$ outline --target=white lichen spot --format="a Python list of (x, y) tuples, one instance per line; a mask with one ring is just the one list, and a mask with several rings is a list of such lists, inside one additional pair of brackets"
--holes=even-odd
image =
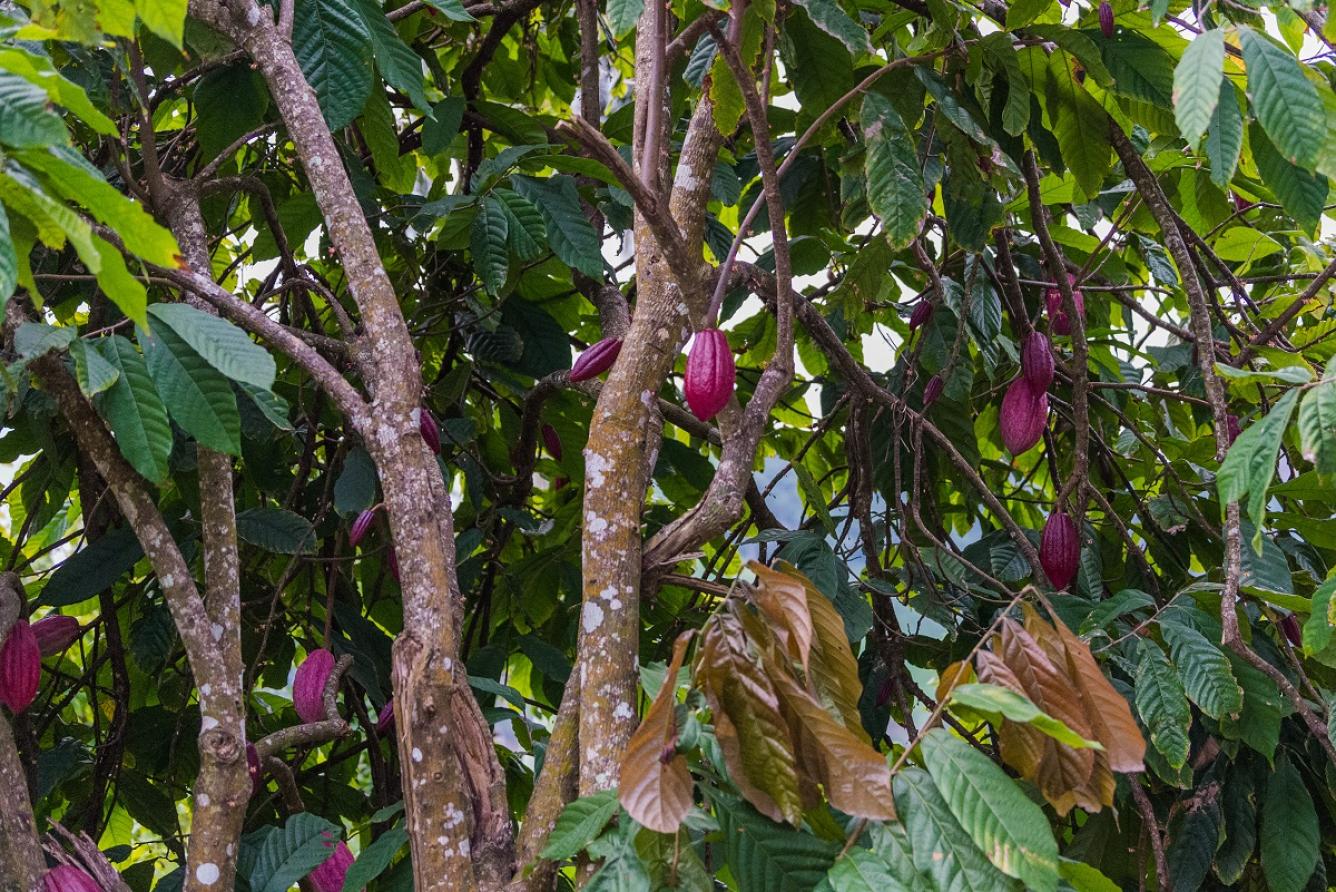
[(166, 574), (160, 578), (161, 587), (164, 589), (170, 589), (175, 583), (174, 577), (170, 574)]
[(443, 659), (443, 669), (446, 671), (452, 671), (453, 665), (452, 659), (448, 657)]
[(445, 820), (443, 826), (448, 831), (462, 823), (465, 817), (464, 813), (457, 808), (453, 803), (447, 803), (445, 807)]
[(204, 716), (201, 722), (201, 733), (209, 731), (213, 728), (218, 727), (220, 723), (217, 719), (211, 716)]
[(593, 601), (589, 601), (584, 605), (583, 614), (583, 628), (586, 633), (591, 633), (598, 629), (601, 625), (604, 617), (604, 612), (597, 602)]
[(216, 642), (221, 640), (225, 630), (221, 624), (215, 623), (211, 625), (211, 633), (214, 641)]
[(200, 793), (197, 798), (197, 801), (200, 807), (207, 807), (211, 804), (211, 799), (207, 793)]
[(613, 713), (615, 718), (622, 719), (627, 719), (633, 717), (634, 713), (630, 706), (626, 701), (619, 703)]
[(196, 879), (201, 885), (210, 886), (217, 882), (220, 876), (220, 870), (216, 864), (210, 862), (199, 865), (196, 870)]
[(200, 692), (201, 696), (208, 697), (212, 692), (211, 685), (206, 683), (200, 687)]
[(459, 845), (459, 852), (461, 857), (468, 857), (470, 850), (470, 841), (464, 838)]
[(610, 585), (600, 592), (600, 597), (606, 600), (612, 600), (616, 598), (618, 591), (615, 585)]
[(623, 602), (618, 598), (613, 598), (610, 603), (610, 607), (614, 610), (618, 610), (623, 606)]
[(689, 192), (694, 191), (700, 187), (700, 181), (696, 176), (689, 164), (684, 163), (679, 165), (674, 178), (674, 190), (680, 189), (684, 192)]
[(423, 759), (423, 754), (421, 750), (415, 747), (411, 753), (411, 758), (414, 763), (421, 763)]
[(586, 514), (586, 525), (590, 534), (597, 537), (602, 534), (608, 529), (609, 525), (607, 520), (592, 513)]
[(602, 487), (604, 480), (604, 472), (610, 469), (611, 463), (602, 455), (590, 449), (585, 449), (586, 467), (586, 476), (591, 487)]

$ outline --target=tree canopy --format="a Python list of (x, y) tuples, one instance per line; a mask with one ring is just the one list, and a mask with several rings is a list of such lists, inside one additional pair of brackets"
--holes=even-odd
[(1336, 213), (1336, 20), (1308, 1), (964, 0), (13, 0), (0, 3), (0, 295), (4, 397), (0, 631), (0, 889), (31, 892), (507, 890), (910, 890), (1325, 889), (1336, 854)]

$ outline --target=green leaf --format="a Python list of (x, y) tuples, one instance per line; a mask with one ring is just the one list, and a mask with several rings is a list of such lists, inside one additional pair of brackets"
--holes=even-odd
[(894, 778), (894, 793), (897, 811), (904, 824), (917, 870), (930, 879), (932, 888), (962, 890), (973, 892), (1010, 892), (1015, 884), (989, 862), (954, 816), (950, 807), (928, 773), (916, 767), (908, 767)]
[(109, 589), (143, 557), (143, 551), (133, 532), (127, 528), (114, 528), (65, 559), (51, 575), (41, 593), (39, 603), (54, 607), (60, 607), (80, 603)]
[(14, 293), (18, 284), (19, 263), (14, 244), (10, 231), (9, 220), (1, 203), (0, 206), (0, 313), (3, 311), (9, 299)]
[(1196, 145), (1209, 126), (1217, 104), (1221, 97), (1220, 85), (1223, 79), (1224, 47), (1224, 31), (1217, 28), (1202, 33), (1192, 40), (1175, 69), (1173, 94), (1175, 118), (1180, 131), (1189, 145)]
[(431, 107), (424, 89), (423, 61), (403, 39), (384, 13), (379, 3), (372, 0), (359, 0), (358, 7), (371, 40), (372, 50), (376, 65), (386, 83), (400, 91), (410, 99), (416, 108), (427, 112)]
[(1154, 598), (1144, 592), (1134, 589), (1123, 589), (1110, 598), (1103, 601), (1082, 621), (1079, 631), (1083, 636), (1096, 629), (1104, 629), (1113, 621), (1129, 613), (1156, 605)]
[(183, 34), (187, 9), (187, 0), (135, 0), (135, 9), (136, 13), (145, 26), (178, 49), (182, 47)]
[(832, 866), (821, 884), (817, 888), (818, 892), (884, 892), (888, 890), (907, 888), (905, 882), (892, 871), (891, 865), (876, 853), (868, 849), (854, 848)]
[(0, 72), (0, 143), (17, 148), (37, 147), (68, 143), (68, 136), (64, 122), (59, 115), (47, 107), (48, 98), (45, 91), (19, 76), (5, 72)]
[(1210, 717), (1220, 719), (1238, 714), (1242, 707), (1242, 692), (1231, 669), (1229, 660), (1219, 648), (1194, 628), (1177, 623), (1161, 623), (1161, 629), (1170, 648), (1170, 654), (1189, 699)]
[(476, 21), (476, 18), (467, 11), (462, 4), (461, 0), (425, 0), (426, 4), (442, 14), (448, 19), (454, 21), (469, 22)]
[(951, 733), (938, 729), (925, 735), (920, 746), (925, 764), (935, 784), (963, 829), (999, 870), (1024, 882), (1027, 889), (1054, 892), (1058, 884), (1058, 855), (1057, 846), (1043, 811), (991, 760)]
[(422, 150), (431, 156), (445, 151), (458, 132), (467, 103), (462, 97), (446, 97), (435, 105), (430, 116), (424, 122), (422, 130)]
[(1254, 782), (1247, 772), (1233, 771), (1222, 785), (1221, 810), (1224, 826), (1224, 839), (1215, 856), (1214, 865), (1217, 877), (1226, 885), (1232, 886), (1239, 881), (1253, 855), (1257, 841), (1257, 807), (1254, 801)]
[(1252, 542), (1253, 550), (1260, 554), (1262, 527), (1265, 516), (1267, 490), (1273, 477), (1283, 434), (1289, 423), (1299, 391), (1291, 389), (1274, 404), (1270, 412), (1259, 421), (1248, 426), (1239, 436), (1230, 448), (1216, 478), (1217, 487), (1222, 504), (1249, 497), (1246, 507), (1248, 515), (1256, 529)]
[(142, 333), (140, 339), (145, 346), (148, 369), (173, 420), (200, 443), (209, 448), (235, 455), (240, 455), (240, 419), (235, 396), (227, 379), (210, 365), (170, 328), (163, 326), (152, 337)]
[(1062, 151), (1063, 158), (1084, 194), (1092, 198), (1097, 195), (1110, 166), (1110, 144), (1107, 136), (1108, 118), (1102, 107), (1076, 78), (1070, 55), (1060, 50), (1049, 58), (1050, 114), (1054, 119), (1054, 132)]
[[(932, 892), (933, 887), (927, 875), (917, 867), (905, 823), (875, 822), (867, 825), (866, 838), (871, 848), (888, 867), (895, 883), (881, 888), (901, 889), (905, 892)], [(975, 855), (983, 860), (976, 849)]]
[(873, 49), (866, 29), (852, 18), (833, 0), (797, 0), (799, 6), (806, 10), (812, 21), (820, 29), (841, 42), (852, 53), (871, 53)]
[(272, 386), (276, 371), (275, 362), (267, 350), (255, 343), (239, 328), (227, 320), (206, 313), (185, 304), (157, 303), (148, 310), (153, 319), (170, 329), (192, 348), (215, 369), (235, 381), (266, 390)]
[(785, 825), (770, 821), (744, 803), (719, 797), (717, 812), (723, 835), (725, 858), (738, 885), (739, 892), (805, 892), (820, 882), (834, 861), (839, 846), (808, 833), (797, 832)]
[(0, 47), (0, 69), (21, 77), (44, 91), (50, 101), (65, 107), (101, 135), (113, 136), (117, 134), (116, 124), (92, 104), (84, 88), (61, 75), (49, 58), (29, 52), (21, 47)]
[(866, 169), (868, 203), (874, 213), (880, 216), (887, 238), (894, 247), (904, 247), (917, 236), (923, 216), (927, 211), (926, 188), (920, 171), (915, 144), (899, 115), (887, 99), (876, 93), (868, 93), (864, 99), (861, 116), (867, 146)]
[(1190, 753), (1190, 739), (1191, 711), (1186, 692), (1181, 681), (1169, 661), (1159, 647), (1148, 642), (1143, 647), (1135, 678), (1135, 706), (1141, 719), (1148, 729), (1151, 742), (1173, 770), (1177, 771), (1185, 765)]
[(342, 892), (359, 892), (371, 881), (379, 877), (389, 865), (394, 856), (401, 850), (408, 840), (407, 832), (401, 828), (395, 827), (385, 832), (370, 845), (363, 849), (345, 876)]
[(152, 483), (160, 483), (166, 479), (169, 459), (173, 443), (173, 435), (167, 412), (143, 358), (128, 340), (117, 334), (98, 343), (101, 354), (118, 372), (118, 377), (100, 398), (98, 405), (110, 428), (122, 453), (136, 471)]
[(1214, 108), (1208, 129), (1205, 149), (1210, 165), (1212, 182), (1220, 188), (1227, 187), (1235, 172), (1241, 152), (1244, 132), (1243, 119), (1235, 89), (1228, 79), (1221, 79), (1219, 99)]
[(607, 0), (607, 12), (608, 26), (613, 37), (619, 39), (630, 32), (636, 25), (644, 9), (644, 0)]
[(1248, 75), (1247, 91), (1257, 118), (1283, 157), (1306, 171), (1312, 171), (1325, 136), (1326, 116), (1315, 87), (1306, 77), (1302, 66), (1293, 56), (1250, 28), (1239, 26), (1242, 52)]
[(556, 176), (543, 181), (529, 177), (513, 177), (512, 184), (516, 191), (537, 207), (546, 224), (548, 242), (560, 261), (600, 281), (603, 276), (603, 261), (599, 236), (583, 213), (574, 180), (567, 176)]
[(1103, 746), (1097, 742), (1085, 739), (1063, 722), (1040, 710), (1029, 698), (1002, 686), (985, 683), (967, 683), (958, 685), (951, 690), (950, 703), (959, 704), (986, 715), (996, 723), (1003, 719), (1032, 725), (1037, 729), (1058, 741), (1074, 748), (1092, 748), (1102, 750)]
[(1218, 375), (1236, 382), (1253, 382), (1258, 381), (1303, 384), (1310, 382), (1313, 376), (1311, 370), (1302, 365), (1285, 366), (1273, 369), (1241, 369), (1221, 363), (1216, 363), (1215, 370)]
[(1059, 868), (1063, 880), (1077, 892), (1119, 892), (1120, 887), (1106, 876), (1097, 868), (1089, 864), (1063, 857), (1060, 862)]
[(1328, 180), (1323, 174), (1307, 171), (1283, 158), (1262, 129), (1254, 125), (1249, 131), (1253, 155), (1263, 182), (1270, 188), (1284, 209), (1308, 232), (1316, 231), (1322, 215), (1329, 188)]
[(470, 246), (475, 270), (489, 294), (496, 295), (505, 283), (509, 268), (508, 235), (508, 214), (504, 205), (494, 195), (487, 195), (480, 204), (472, 225)]
[(1302, 892), (1317, 865), (1320, 839), (1316, 810), (1306, 782), (1289, 759), (1285, 757), (1268, 780), (1261, 818), (1261, 862), (1268, 886), (1274, 892)]
[(341, 831), (337, 826), (309, 812), (300, 812), (289, 817), (281, 832), (271, 832), (265, 839), (248, 879), (252, 892), (284, 892), (329, 858), (341, 837)]
[[(349, 0), (295, 0), (292, 46), (303, 73), (315, 92), (328, 126), (333, 130), (340, 129), (352, 121), (363, 108), (372, 88), (372, 49), (371, 36), (361, 15)], [(328, 163), (338, 163), (337, 159), (326, 159)]]
[(377, 477), (374, 464), (368, 452), (360, 446), (352, 449), (344, 459), (342, 471), (335, 483), (333, 493), (335, 511), (345, 517), (354, 515), (371, 507), (375, 500), (377, 489)]
[(524, 262), (530, 262), (541, 256), (546, 243), (545, 226), (541, 215), (536, 207), (530, 201), (509, 189), (496, 189), (492, 194), (499, 202), (506, 213), (507, 221), (508, 245), (518, 259)]
[(119, 376), (119, 370), (108, 362), (90, 343), (77, 338), (70, 344), (70, 352), (75, 362), (75, 375), (81, 390), (85, 396), (92, 397), (104, 391), (113, 385)]
[(1314, 658), (1327, 665), (1336, 665), (1336, 619), (1333, 615), (1333, 597), (1336, 593), (1336, 578), (1327, 580), (1315, 590), (1312, 599), (1312, 611), (1302, 630), (1302, 642), (1305, 655)]
[(1313, 464), (1320, 475), (1336, 475), (1336, 378), (1328, 378), (1306, 392), (1300, 404), (1297, 423), (1303, 458)]
[(146, 325), (146, 313), (147, 293), (144, 285), (130, 273), (119, 250), (99, 236), (93, 235), (92, 242), (99, 259), (96, 276), (98, 284), (106, 295), (130, 320), (141, 326)]
[(603, 791), (576, 799), (567, 805), (559, 816), (540, 857), (550, 860), (563, 860), (573, 857), (601, 833), (603, 829), (619, 809), (617, 790)]
[(200, 158), (205, 162), (212, 161), (234, 141), (258, 126), (263, 121), (270, 99), (263, 76), (247, 64), (239, 63), (206, 74), (198, 83), (193, 93), (196, 116), (196, 129), (200, 145)]
[(239, 512), (236, 517), (238, 538), (271, 552), (293, 555), (314, 553), (316, 549), (316, 537), (314, 528), (309, 521), (300, 515), (285, 509), (269, 507), (258, 507)]

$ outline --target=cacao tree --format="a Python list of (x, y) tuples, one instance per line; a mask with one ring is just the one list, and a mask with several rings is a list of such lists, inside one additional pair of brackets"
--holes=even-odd
[(0, 438), (0, 889), (18, 892), (452, 890), (884, 890), (1324, 889), (1336, 845), (1336, 277), (1336, 22), (1313, 3), (1036, 0), (671, 0), (8, 0), (0, 3), (0, 295), (4, 404)]

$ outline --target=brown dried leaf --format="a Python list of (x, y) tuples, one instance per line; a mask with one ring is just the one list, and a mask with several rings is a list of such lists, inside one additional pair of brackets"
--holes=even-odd
[(943, 702), (948, 698), (951, 692), (957, 685), (968, 683), (973, 679), (973, 668), (967, 660), (960, 660), (952, 663), (939, 673), (939, 679), (935, 694), (937, 703)]
[[(1037, 781), (1048, 742), (1051, 738), (1029, 724), (1013, 722), (1003, 720), (998, 732), (1000, 750), (1003, 760), (1027, 780)], [(1025, 695), (1025, 689), (1013, 672), (999, 658), (989, 651), (981, 651), (975, 656), (978, 663), (978, 676), (980, 680), (1007, 688), (1018, 694)]]
[(662, 833), (675, 833), (691, 807), (693, 800), (693, 785), (686, 759), (674, 750), (677, 743), (675, 681), (692, 634), (689, 630), (677, 638), (664, 683), (629, 742), (622, 760), (618, 798), (631, 817), (647, 828)]
[(1095, 739), (1103, 745), (1110, 769), (1115, 772), (1130, 773), (1143, 771), (1146, 745), (1126, 699), (1113, 687), (1098, 665), (1086, 642), (1069, 629), (1060, 619), (1055, 619), (1056, 630), (1064, 645), (1069, 674), (1080, 692)]
[(757, 575), (757, 584), (752, 590), (755, 603), (774, 625), (785, 631), (790, 655), (802, 665), (804, 672), (808, 671), (813, 635), (812, 618), (809, 612), (807, 587), (790, 575), (775, 571), (756, 561), (750, 561), (747, 566)]
[(714, 713), (715, 731), (732, 779), (745, 798), (760, 812), (775, 821), (787, 821), (796, 826), (802, 813), (794, 748), (772, 681), (750, 652), (739, 619), (723, 613), (712, 617), (705, 626), (695, 675)]

